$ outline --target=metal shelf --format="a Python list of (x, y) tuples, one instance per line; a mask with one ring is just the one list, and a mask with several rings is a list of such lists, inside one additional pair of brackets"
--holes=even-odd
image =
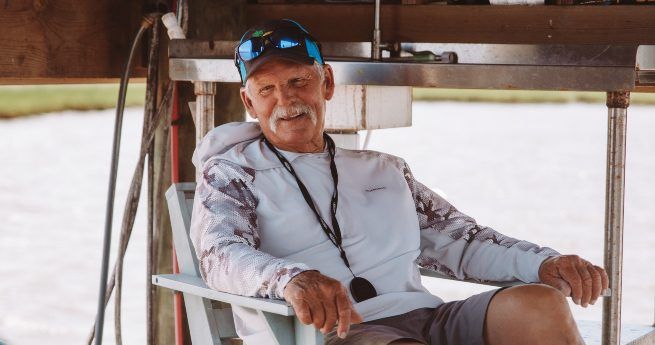
[[(446, 64), (383, 62), (342, 61), (327, 61), (333, 68), (336, 84), (343, 85), (372, 85), (478, 89), (564, 90), (597, 91), (632, 90), (635, 86), (636, 74), (634, 68), (624, 67), (587, 67), (553, 66), (503, 65)], [(170, 59), (170, 76), (172, 80), (218, 82), (239, 82), (239, 76), (231, 59)]]
[[(366, 58), (370, 52), (370, 43), (360, 42), (344, 43), (323, 43), (323, 50), (327, 62), (333, 67), (336, 83), (343, 85), (376, 85), (476, 89), (574, 90), (585, 91), (632, 91), (638, 81), (640, 85), (648, 85), (652, 80), (650, 66), (655, 55), (654, 49), (642, 49), (639, 53), (641, 64), (637, 60), (639, 46), (633, 45), (521, 45), (499, 44), (453, 44), (407, 43), (401, 44), (402, 52), (427, 50), (439, 53), (449, 51), (456, 52), (459, 63), (416, 62), (391, 60), (374, 61)], [(172, 80), (218, 82), (239, 82), (239, 76), (231, 57), (234, 42), (225, 41), (203, 42), (185, 40), (171, 43), (170, 62), (170, 76)]]

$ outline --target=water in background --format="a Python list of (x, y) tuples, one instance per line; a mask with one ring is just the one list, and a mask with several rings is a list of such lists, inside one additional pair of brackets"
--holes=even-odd
[[(414, 127), (374, 131), (369, 148), (405, 157), (418, 180), (445, 193), (452, 204), (482, 223), (509, 235), (555, 248), (563, 253), (576, 253), (602, 265), (605, 176), (606, 109), (604, 105), (521, 105), (442, 103), (414, 103)], [(86, 338), (95, 314), (102, 245), (104, 213), (113, 125), (113, 110), (95, 112), (69, 112), (0, 122), (0, 264), (0, 339), (12, 344), (82, 344)], [(626, 196), (623, 318), (628, 323), (647, 324), (653, 322), (653, 297), (655, 293), (655, 275), (650, 264), (655, 261), (655, 135), (655, 107), (631, 106), (629, 110)], [(123, 339), (126, 344), (145, 343), (145, 215), (140, 211), (126, 258), (123, 299)], [(112, 253), (117, 249), (117, 235), (127, 188), (136, 162), (141, 130), (142, 110), (130, 109), (126, 114), (118, 185)], [(431, 291), (447, 300), (459, 299), (488, 288), (479, 285), (428, 279), (424, 282)], [(572, 307), (576, 317), (600, 321), (601, 302), (589, 308)], [(107, 310), (104, 342), (113, 343), (113, 299)]]

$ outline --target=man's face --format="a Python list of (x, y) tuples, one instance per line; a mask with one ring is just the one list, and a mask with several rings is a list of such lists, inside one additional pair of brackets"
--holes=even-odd
[(250, 115), (259, 120), (264, 135), (275, 146), (283, 150), (301, 152), (318, 152), (323, 150), (323, 139), (322, 135), (324, 126), (325, 102), (332, 97), (334, 90), (333, 74), (329, 65), (324, 66), (325, 75), (322, 81), (318, 72), (314, 66), (295, 63), (281, 59), (275, 59), (265, 63), (253, 74), (249, 77), (245, 88), (241, 89), (241, 98)]

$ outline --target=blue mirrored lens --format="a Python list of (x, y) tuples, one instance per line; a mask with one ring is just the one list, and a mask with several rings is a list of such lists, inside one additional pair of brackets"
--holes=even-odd
[(290, 29), (281, 29), (267, 36), (261, 37), (254, 37), (243, 42), (238, 47), (238, 56), (243, 61), (250, 61), (256, 58), (262, 54), (268, 44), (273, 46), (278, 49), (286, 49), (300, 46), (304, 40), (304, 35), (296, 29), (288, 30)]
[(282, 29), (272, 33), (268, 38), (270, 41), (276, 48), (281, 49), (291, 48), (300, 45), (301, 38), (296, 29), (291, 31), (287, 29)]
[(255, 58), (261, 54), (262, 48), (261, 50), (262, 45), (255, 42), (251, 39), (244, 42), (239, 45), (238, 52), (241, 59), (245, 61), (249, 61)]
[(294, 47), (299, 45), (299, 43), (295, 38), (285, 37), (281, 37), (278, 42), (275, 42), (276, 47), (281, 49), (290, 48)]

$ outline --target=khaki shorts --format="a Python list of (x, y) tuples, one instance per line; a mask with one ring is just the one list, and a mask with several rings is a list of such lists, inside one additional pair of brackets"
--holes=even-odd
[(414, 310), (404, 314), (352, 325), (345, 340), (338, 338), (335, 331), (327, 334), (325, 338), (325, 345), (385, 345), (397, 340), (409, 339), (432, 345), (484, 345), (484, 340), (483, 336), (485, 319), (488, 306), (494, 295), (503, 289), (497, 289), (472, 296), (464, 300), (445, 303), (435, 308), (423, 308)]

